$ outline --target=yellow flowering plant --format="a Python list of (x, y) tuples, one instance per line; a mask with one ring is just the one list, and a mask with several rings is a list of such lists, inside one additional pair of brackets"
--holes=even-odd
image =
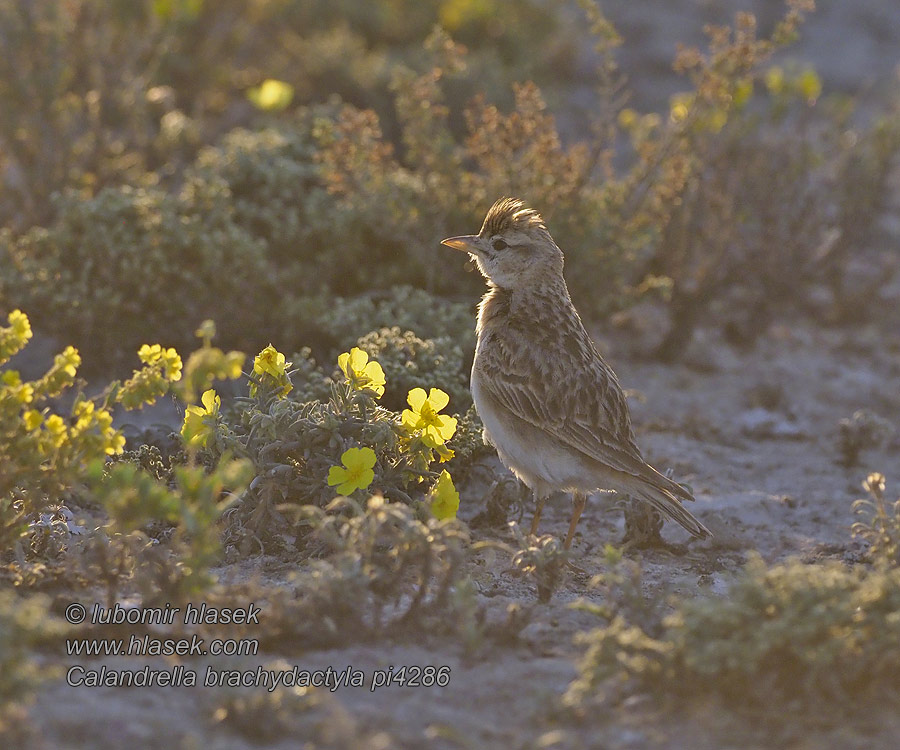
[[(259, 525), (278, 521), (274, 515), (256, 509), (277, 502), (326, 507), (336, 495), (361, 497), (375, 488), (389, 500), (412, 505), (426, 499), (439, 518), (452, 518), (459, 506), (459, 498), (449, 473), (435, 470), (434, 463), (454, 456), (448, 444), (457, 430), (457, 419), (442, 412), (450, 403), (444, 390), (415, 388), (409, 392), (409, 408), (402, 413), (381, 406), (377, 401), (384, 392), (385, 380), (381, 365), (356, 346), (338, 357), (341, 379), (330, 383), (330, 397), (301, 402), (292, 398), (270, 399), (261, 388), (235, 401), (235, 416), (219, 431), (220, 449), (248, 457), (254, 464), (256, 476), (250, 491), (255, 498), (232, 514), (232, 531), (237, 537), (266, 532)], [(273, 350), (260, 366), (274, 365), (279, 373), (286, 366)]]
[(294, 98), (294, 87), (286, 82), (275, 79), (266, 79), (258, 86), (251, 88), (247, 91), (247, 98), (257, 108), (264, 111), (280, 111), (286, 109)]
[[(33, 381), (23, 381), (18, 371), (6, 368), (0, 372), (0, 455), (4, 456), (4, 466), (0, 476), (0, 549), (5, 549), (28, 530), (24, 521), (50, 504), (58, 503), (62, 494), (84, 481), (88, 465), (93, 461), (123, 453), (126, 438), (113, 425), (111, 405), (117, 401), (128, 407), (137, 408), (154, 399), (180, 376), (181, 360), (174, 350), (147, 345), (138, 354), (145, 366), (125, 385), (115, 382), (93, 399), (77, 393), (66, 412), (59, 412), (55, 400), (75, 385), (81, 358), (76, 348), (68, 347), (58, 354), (45, 374)], [(25, 346), (32, 335), (28, 317), (17, 309), (8, 315), (9, 326), (0, 327), (0, 367)]]
[[(171, 486), (159, 481), (147, 472), (130, 462), (121, 462), (110, 467), (96, 460), (88, 469), (88, 479), (95, 498), (109, 513), (107, 528), (113, 555), (128, 555), (144, 564), (135, 568), (134, 578), (145, 600), (162, 595), (172, 602), (183, 602), (207, 589), (214, 580), (208, 568), (219, 559), (221, 552), (221, 532), (217, 523), (226, 509), (231, 506), (253, 477), (253, 468), (249, 461), (233, 458), (227, 454), (212, 468), (196, 465), (173, 466)], [(150, 545), (144, 529), (150, 522), (162, 520), (172, 528), (171, 537), (166, 545)], [(114, 578), (107, 582), (113, 595), (116, 584)]]
[(270, 344), (255, 357), (254, 362), (250, 388), (251, 397), (256, 396), (258, 391), (261, 387), (268, 391), (273, 391), (280, 397), (286, 397), (293, 388), (288, 371), (292, 363), (286, 361), (285, 355), (278, 351)]
[(202, 406), (189, 405), (186, 410), (181, 432), (181, 436), (189, 447), (205, 447), (209, 439), (215, 432), (221, 408), (221, 399), (212, 388), (203, 393), (201, 400)]
[(190, 355), (184, 368), (184, 377), (177, 387), (178, 394), (186, 403), (194, 403), (198, 393), (203, 393), (210, 388), (215, 380), (232, 380), (241, 377), (246, 357), (244, 353), (237, 351), (224, 352), (210, 343), (216, 334), (216, 326), (212, 320), (205, 320), (194, 334), (203, 341), (202, 347)]
[(337, 485), (336, 491), (340, 495), (348, 496), (358, 489), (362, 490), (368, 488), (374, 479), (374, 473), (373, 468), (376, 462), (375, 452), (369, 447), (353, 447), (346, 450), (341, 456), (341, 466), (332, 466), (328, 474), (327, 482), (329, 486)]
[(409, 391), (407, 400), (410, 407), (402, 412), (402, 425), (412, 433), (418, 434), (426, 445), (433, 448), (443, 446), (455, 433), (457, 422), (456, 418), (438, 413), (449, 404), (449, 395), (437, 388), (431, 388), (428, 394), (421, 388), (415, 388)]
[(20, 310), (14, 310), (8, 316), (9, 327), (0, 327), (0, 363), (6, 362), (26, 345), (33, 335), (28, 317)]
[(132, 377), (119, 388), (116, 394), (116, 400), (129, 410), (140, 409), (145, 405), (153, 404), (160, 397), (167, 393), (172, 383), (179, 381), (182, 376), (182, 360), (174, 348), (165, 349), (158, 344), (152, 345), (145, 344), (138, 350), (138, 357), (145, 366), (140, 370), (135, 370)]
[(351, 388), (356, 391), (365, 390), (371, 391), (378, 399), (384, 394), (385, 378), (381, 365), (375, 361), (370, 361), (368, 353), (358, 347), (354, 347), (348, 352), (342, 353), (338, 358), (338, 364)]
[(460, 498), (449, 473), (443, 469), (429, 493), (431, 513), (439, 520), (456, 518), (460, 503)]

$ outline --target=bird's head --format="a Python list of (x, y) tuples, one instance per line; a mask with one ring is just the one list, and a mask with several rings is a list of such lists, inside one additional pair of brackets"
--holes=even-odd
[(446, 246), (469, 253), (486, 279), (498, 287), (509, 289), (542, 286), (561, 277), (563, 268), (563, 254), (550, 235), (540, 215), (519, 199), (501, 198), (489, 209), (479, 234), (451, 237), (441, 241)]

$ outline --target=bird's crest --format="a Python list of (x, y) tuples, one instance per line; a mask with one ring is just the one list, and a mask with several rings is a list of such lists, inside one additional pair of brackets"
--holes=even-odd
[(522, 200), (516, 198), (504, 197), (495, 202), (488, 212), (481, 230), (481, 235), (490, 237), (513, 229), (522, 230), (534, 228), (546, 230), (543, 219), (539, 213), (525, 204)]

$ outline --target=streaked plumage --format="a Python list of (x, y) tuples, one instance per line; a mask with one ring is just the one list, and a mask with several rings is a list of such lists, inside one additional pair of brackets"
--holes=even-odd
[(515, 199), (503, 198), (492, 206), (478, 235), (445, 239), (444, 244), (470, 253), (490, 286), (480, 305), (477, 326), (478, 339), (471, 380), (473, 400), (485, 426), (485, 440), (495, 446), (503, 463), (534, 491), (538, 502), (533, 533), (545, 498), (556, 489), (575, 492), (575, 511), (565, 545), (569, 546), (586, 494), (598, 490), (615, 490), (641, 498), (697, 536), (709, 536), (709, 531), (682, 506), (681, 500), (694, 500), (689, 492), (648, 465), (637, 447), (625, 398), (615, 374), (600, 356), (572, 303), (563, 276), (563, 256), (538, 213)]

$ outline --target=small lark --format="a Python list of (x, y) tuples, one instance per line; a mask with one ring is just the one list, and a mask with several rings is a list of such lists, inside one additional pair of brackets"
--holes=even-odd
[(554, 490), (573, 492), (574, 510), (564, 545), (568, 550), (588, 494), (598, 490), (613, 490), (639, 498), (673, 519), (698, 538), (711, 534), (680, 502), (695, 499), (684, 487), (666, 478), (645, 462), (636, 443), (625, 398), (616, 376), (597, 351), (572, 303), (563, 275), (563, 254), (552, 238), (539, 214), (518, 199), (502, 198), (490, 208), (479, 234), (445, 239), (441, 244), (469, 253), (490, 286), (479, 307), (476, 351), (471, 377), (472, 398), (485, 427), (484, 439), (496, 448), (501, 460), (534, 492), (537, 505), (530, 533), (536, 534), (544, 502)]

